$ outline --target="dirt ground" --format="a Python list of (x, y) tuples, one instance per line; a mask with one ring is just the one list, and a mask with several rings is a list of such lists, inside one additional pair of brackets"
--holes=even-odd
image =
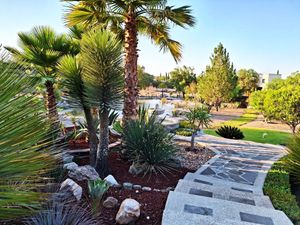
[(235, 119), (241, 116), (245, 113), (245, 109), (231, 109), (225, 108), (227, 109), (221, 109), (217, 112), (214, 108), (211, 112), (212, 116), (212, 122), (213, 120), (212, 126), (218, 126), (222, 123), (227, 121)]

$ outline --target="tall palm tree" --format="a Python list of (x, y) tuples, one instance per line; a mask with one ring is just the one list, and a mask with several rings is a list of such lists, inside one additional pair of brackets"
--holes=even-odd
[[(44, 185), (49, 179), (45, 175), (56, 167), (56, 161), (54, 157), (55, 150), (52, 146), (49, 137), (49, 125), (47, 121), (47, 116), (44, 114), (43, 105), (38, 97), (33, 94), (36, 83), (34, 79), (26, 75), (25, 70), (7, 61), (6, 56), (4, 61), (0, 58), (0, 88), (1, 92), (0, 99), (0, 161), (0, 220), (23, 217), (32, 214), (34, 210), (38, 208), (44, 200), (46, 195), (38, 191), (42, 189)], [(7, 224), (13, 224), (8, 222)]]
[(56, 67), (58, 62), (63, 55), (70, 54), (78, 54), (78, 46), (73, 44), (71, 40), (65, 35), (60, 35), (56, 34), (54, 30), (49, 27), (41, 26), (33, 28), (31, 32), (26, 33), (22, 32), (18, 34), (21, 51), (15, 48), (7, 47), (5, 48), (10, 51), (17, 62), (22, 64), (28, 68), (32, 70), (32, 74), (37, 78), (45, 85), (47, 94), (46, 99), (46, 105), (48, 112), (49, 118), (53, 121), (58, 121), (58, 115), (56, 105), (56, 99), (55, 95), (54, 84), (56, 79), (57, 71)]
[(77, 61), (77, 65), (79, 65), (82, 75), (86, 97), (84, 100), (89, 107), (97, 107), (99, 112), (100, 126), (99, 134), (100, 133), (98, 148), (96, 158), (96, 169), (101, 177), (108, 175), (109, 171), (107, 156), (108, 156), (109, 136), (109, 112), (112, 110), (120, 110), (122, 107), (124, 83), (123, 75), (124, 77), (122, 54), (122, 45), (115, 35), (108, 31), (104, 30), (104, 31), (99, 30), (90, 32), (83, 35), (82, 40), (80, 44), (81, 48)]
[(184, 6), (176, 8), (172, 6), (167, 6), (167, 0), (78, 0), (61, 0), (69, 2), (80, 2), (77, 4), (71, 4), (65, 19), (69, 27), (78, 24), (82, 24), (88, 27), (92, 27), (99, 26), (111, 29), (120, 39), (124, 41), (125, 59), (125, 95), (123, 113), (124, 122), (135, 118), (137, 114), (137, 103), (138, 91), (137, 82), (138, 38), (138, 34), (144, 35), (152, 40), (152, 42), (160, 47), (160, 50), (166, 51), (170, 51), (176, 62), (181, 59), (181, 49), (182, 47), (180, 43), (170, 38), (170, 25), (177, 25), (184, 28), (195, 25), (195, 19), (191, 14), (191, 10), (189, 6)]
[(95, 119), (92, 114), (90, 105), (87, 99), (86, 92), (86, 88), (84, 84), (83, 77), (83, 71), (82, 66), (77, 58), (73, 56), (64, 56), (61, 60), (58, 66), (58, 71), (62, 78), (64, 87), (68, 90), (65, 91), (65, 96), (70, 106), (74, 108), (79, 108), (83, 110), (87, 124), (88, 129), (90, 152), (90, 162), (91, 166), (95, 167), (96, 163), (97, 149), (99, 141), (97, 135), (97, 128), (95, 125)]

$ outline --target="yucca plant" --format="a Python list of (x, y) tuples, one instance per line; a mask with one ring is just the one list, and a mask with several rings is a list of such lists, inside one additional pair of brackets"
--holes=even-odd
[(175, 154), (177, 150), (173, 141), (173, 136), (167, 132), (161, 123), (163, 121), (158, 121), (154, 112), (148, 119), (145, 114), (145, 110), (144, 113), (140, 113), (141, 118), (137, 120), (129, 121), (126, 125), (123, 130), (123, 134), (124, 140), (126, 144), (127, 149), (126, 153), (128, 158), (135, 163), (142, 165), (144, 168), (144, 174), (151, 173), (159, 173), (164, 174), (169, 171), (173, 169), (173, 164), (171, 163), (171, 159)]
[(94, 215), (98, 210), (101, 205), (101, 201), (104, 194), (108, 191), (109, 187), (108, 183), (104, 180), (98, 179), (96, 180), (89, 180), (88, 182), (88, 186), (89, 196), (92, 202), (92, 211)]
[(50, 182), (50, 177), (45, 176), (56, 168), (57, 161), (55, 158), (57, 147), (53, 145), (52, 136), (53, 131), (49, 130), (50, 126), (43, 104), (38, 97), (33, 94), (34, 92), (36, 83), (34, 79), (28, 77), (23, 68), (11, 63), (7, 57), (3, 56), (0, 60), (0, 135), (0, 220), (17, 218), (29, 215), (39, 208), (41, 203), (47, 197), (47, 193), (41, 193), (40, 190), (44, 187), (46, 182)]
[(225, 125), (226, 126), (223, 126), (217, 129), (216, 132), (219, 135), (225, 138), (232, 139), (243, 139), (244, 137), (243, 133), (239, 128)]
[(49, 204), (47, 208), (29, 219), (24, 223), (27, 225), (94, 225), (98, 224), (96, 220), (95, 220), (90, 212), (85, 208), (75, 205), (66, 204), (59, 202), (54, 202), (50, 204)]
[(297, 182), (300, 182), (300, 131), (297, 132), (297, 133), (293, 135), (293, 137), (289, 140), (288, 147), (288, 162), (291, 173), (293, 175)]

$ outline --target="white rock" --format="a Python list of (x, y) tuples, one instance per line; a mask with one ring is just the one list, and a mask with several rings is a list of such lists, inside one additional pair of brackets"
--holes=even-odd
[(140, 205), (136, 200), (132, 199), (125, 199), (122, 203), (118, 212), (116, 216), (116, 222), (119, 224), (127, 224), (131, 223), (135, 221), (139, 218), (140, 214)]
[(82, 195), (82, 187), (80, 186), (75, 182), (72, 179), (68, 178), (61, 184), (60, 191), (64, 192), (64, 191), (68, 192), (68, 191), (72, 192), (72, 193), (77, 200), (78, 202), (81, 199)]
[(65, 164), (64, 164), (63, 168), (67, 170), (72, 171), (76, 170), (79, 166), (74, 162), (69, 163)]
[(99, 179), (99, 175), (94, 168), (88, 165), (84, 166), (78, 167), (74, 170), (70, 170), (68, 174), (69, 177), (78, 181), (89, 180), (95, 180)]
[(119, 184), (116, 180), (112, 175), (109, 175), (103, 179), (110, 185), (108, 186), (111, 186), (115, 187), (119, 186)]

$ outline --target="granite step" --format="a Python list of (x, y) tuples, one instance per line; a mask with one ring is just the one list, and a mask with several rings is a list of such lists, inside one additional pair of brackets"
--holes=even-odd
[(237, 191), (238, 190), (232, 190), (231, 188), (220, 186), (214, 186), (206, 184), (194, 182), (183, 180), (179, 180), (179, 181), (176, 187), (175, 192), (179, 192), (200, 196), (214, 198), (221, 199), (234, 202), (262, 207), (264, 207), (274, 209), (274, 208), (268, 196), (260, 195), (253, 194), (253, 193)]
[[(263, 207), (254, 206), (246, 204), (243, 204), (225, 200), (193, 195), (179, 192), (170, 192), (167, 200), (164, 212), (164, 216), (168, 219), (168, 213), (176, 212), (178, 214), (185, 214), (190, 219), (184, 224), (190, 224), (190, 220), (195, 222), (200, 219), (204, 220), (210, 218), (210, 220), (221, 223), (223, 225), (229, 225), (233, 223), (225, 222), (225, 220), (239, 222), (240, 224), (243, 222), (249, 222), (253, 224), (268, 225), (294, 225), (285, 214), (281, 211)], [(164, 220), (163, 224), (168, 225), (178, 225), (183, 223), (181, 222), (175, 223), (171, 223), (165, 219)], [(198, 223), (199, 225), (202, 223)]]
[(197, 183), (201, 183), (216, 187), (226, 187), (226, 188), (242, 192), (252, 193), (254, 194), (263, 195), (263, 192), (261, 186), (250, 185), (246, 184), (229, 181), (209, 176), (201, 175), (194, 173), (187, 173), (184, 178), (183, 180), (189, 181)]

